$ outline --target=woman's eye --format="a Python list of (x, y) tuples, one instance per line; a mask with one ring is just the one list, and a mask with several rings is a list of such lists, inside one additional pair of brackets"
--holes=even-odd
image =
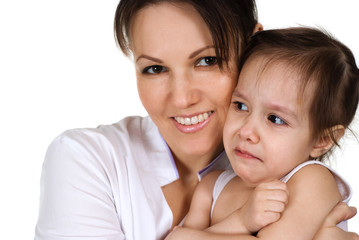
[(147, 67), (142, 71), (142, 73), (149, 74), (158, 74), (166, 71), (168, 70), (164, 67), (159, 65), (155, 65)]
[(237, 109), (240, 111), (248, 111), (248, 108), (244, 103), (240, 102), (234, 102), (234, 104), (235, 104)]
[(197, 66), (211, 66), (217, 64), (217, 58), (215, 57), (205, 57), (201, 59), (200, 60), (197, 64)]
[(270, 115), (269, 117), (268, 115), (268, 120), (275, 124), (280, 125), (286, 125), (287, 123), (279, 117), (274, 115)]

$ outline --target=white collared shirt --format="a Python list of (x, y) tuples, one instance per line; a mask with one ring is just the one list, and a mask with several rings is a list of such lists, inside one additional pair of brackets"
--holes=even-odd
[[(41, 181), (40, 209), (38, 222), (36, 228), (36, 240), (86, 240), (90, 239), (99, 240), (126, 240), (163, 239), (170, 229), (173, 219), (172, 213), (160, 188), (178, 179), (178, 173), (171, 153), (156, 127), (149, 117), (128, 117), (113, 125), (100, 126), (94, 129), (76, 129), (67, 131), (55, 139), (48, 149), (43, 166)], [(229, 169), (230, 165), (226, 155), (222, 153), (208, 166), (198, 173), (199, 180), (210, 171), (217, 169)]]

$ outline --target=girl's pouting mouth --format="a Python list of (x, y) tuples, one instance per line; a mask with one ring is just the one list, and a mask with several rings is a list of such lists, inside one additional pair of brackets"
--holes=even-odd
[(237, 148), (233, 151), (235, 151), (236, 156), (249, 160), (258, 160), (262, 162), (262, 160), (261, 159), (257, 157), (252, 154), (251, 153), (239, 148)]

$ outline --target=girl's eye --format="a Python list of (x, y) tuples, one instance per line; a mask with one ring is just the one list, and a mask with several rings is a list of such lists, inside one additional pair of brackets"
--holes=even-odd
[(215, 57), (205, 57), (201, 59), (200, 60), (197, 64), (197, 66), (211, 66), (217, 64), (217, 58)]
[(268, 120), (275, 124), (280, 125), (286, 125), (287, 123), (279, 117), (274, 115), (270, 115), (269, 117), (268, 115)]
[(235, 104), (237, 109), (240, 111), (248, 111), (248, 108), (244, 103), (240, 102), (234, 102), (234, 104)]
[(142, 73), (149, 74), (158, 74), (166, 71), (168, 70), (164, 67), (159, 65), (155, 65), (147, 67), (142, 71)]

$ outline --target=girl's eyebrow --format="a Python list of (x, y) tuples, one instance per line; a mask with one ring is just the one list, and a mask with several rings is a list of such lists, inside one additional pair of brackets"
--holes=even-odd
[[(274, 103), (269, 103), (271, 102), (265, 104), (265, 106), (266, 108), (271, 110), (280, 112), (285, 114), (293, 119), (297, 120), (298, 118), (297, 114), (294, 111), (287, 107), (283, 105), (281, 105)], [(241, 92), (236, 88), (233, 92), (232, 96), (243, 99), (245, 100), (248, 99), (246, 95), (242, 92)]]
[(298, 118), (297, 114), (294, 111), (287, 107), (286, 106), (273, 103), (268, 103), (264, 106), (266, 106), (266, 108), (283, 113), (288, 116), (292, 118), (293, 119), (297, 120)]
[(232, 94), (235, 98), (236, 97), (246, 99), (246, 96), (242, 93), (236, 88), (235, 89)]

